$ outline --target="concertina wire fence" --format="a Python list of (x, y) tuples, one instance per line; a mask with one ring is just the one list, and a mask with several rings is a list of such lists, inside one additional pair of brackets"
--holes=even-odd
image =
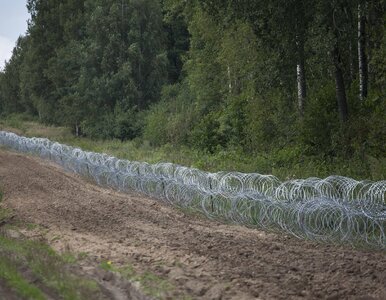
[(382, 249), (386, 249), (386, 180), (377, 182), (361, 181), (339, 176), (331, 176), (324, 179), (314, 178), (289, 180), (283, 182), (273, 176), (254, 173), (225, 172), (211, 173), (170, 163), (161, 163), (153, 164), (124, 160), (104, 154), (89, 152), (42, 138), (28, 138), (0, 130), (0, 144), (20, 152), (34, 154), (57, 163), (68, 170), (93, 179), (98, 185), (111, 187), (123, 192), (134, 190), (185, 209), (202, 212), (209, 217), (269, 230), (281, 230), (297, 237), (326, 242), (342, 242), (356, 245), (360, 244)]

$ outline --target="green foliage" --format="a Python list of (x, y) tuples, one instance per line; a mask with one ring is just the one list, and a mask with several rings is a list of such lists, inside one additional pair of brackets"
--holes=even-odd
[(386, 93), (385, 89), (386, 83), (386, 34), (383, 33), (383, 37), (378, 47), (374, 49), (371, 59), (370, 63), (373, 75), (374, 75), (374, 88), (376, 88), (377, 93), (377, 97), (384, 97), (385, 93)]
[(134, 109), (128, 109), (127, 111), (123, 110), (120, 106), (116, 106), (114, 114), (115, 116), (114, 120), (115, 124), (114, 133), (114, 137), (118, 138), (122, 141), (129, 139), (133, 139), (139, 135), (142, 127), (139, 120), (143, 119), (139, 115), (139, 113)]
[(203, 117), (199, 123), (195, 126), (191, 134), (192, 135), (191, 139), (192, 143), (197, 149), (201, 149), (209, 151), (211, 154), (221, 149), (226, 146), (226, 142), (225, 137), (221, 134), (220, 129), (220, 122), (218, 121), (219, 113), (209, 113)]
[[(79, 128), (82, 123), (86, 125), (85, 131), (93, 136), (131, 139), (139, 134), (138, 121), (131, 120), (137, 108), (143, 110), (159, 99), (162, 85), (168, 81), (166, 77), (168, 60), (165, 48), (165, 37), (162, 24), (162, 12), (159, 2), (150, 0), (130, 1), (123, 6), (115, 1), (75, 1), (71, 0), (46, 2), (30, 0), (28, 6), (31, 16), (31, 22), (27, 36), (19, 39), (12, 58), (8, 63), (4, 72), (0, 77), (0, 112), (7, 114), (26, 111), (38, 115), (40, 121), (49, 124), (58, 124)], [(103, 129), (100, 122), (108, 127)]]
[(114, 134), (116, 127), (114, 115), (111, 113), (109, 114), (105, 114), (101, 115), (98, 119), (88, 119), (82, 122), (81, 125), (82, 126), (84, 135), (92, 138), (105, 139), (112, 139), (114, 136)]
[(176, 145), (179, 145), (188, 143), (189, 134), (196, 120), (195, 118), (197, 114), (192, 106), (193, 102), (188, 85), (184, 82), (180, 84), (165, 86), (162, 92), (162, 97), (160, 102), (152, 106), (146, 114), (145, 119), (145, 124), (143, 134), (143, 138), (151, 143), (152, 145), (159, 146), (169, 143)]
[(273, 95), (269, 99), (258, 97), (249, 101), (246, 106), (246, 112), (247, 124), (245, 128), (247, 137), (246, 141), (246, 145), (247, 149), (251, 152), (258, 152), (267, 150), (267, 148), (273, 142), (277, 132), (277, 127), (274, 120), (274, 115), (269, 113), (272, 102), (275, 96)]
[(7, 261), (4, 258), (0, 257), (0, 278), (4, 280), (10, 287), (17, 291), (18, 295), (27, 299), (42, 300), (46, 299), (44, 295), (40, 289), (30, 283), (20, 275), (14, 265), (11, 264)]
[(110, 139), (117, 138), (123, 141), (129, 139), (133, 139), (139, 135), (141, 127), (142, 127), (139, 121), (141, 118), (138, 117), (139, 113), (134, 109), (132, 110), (130, 109), (126, 111), (117, 105), (113, 113), (111, 113), (100, 115), (98, 119), (87, 119), (80, 124), (82, 129), (82, 133), (86, 136), (93, 138), (102, 139)]
[(306, 110), (305, 116), (301, 123), (300, 141), (310, 155), (316, 155), (319, 153), (324, 153), (328, 154), (329, 151), (333, 151), (332, 144), (333, 144), (332, 137), (335, 131), (339, 129), (339, 121), (337, 115), (337, 110), (335, 105), (335, 99), (334, 88), (332, 85), (328, 85), (315, 92), (315, 94), (311, 95)]
[[(0, 278), (8, 285), (12, 288), (22, 297), (30, 299), (46, 299), (45, 294), (47, 292), (61, 299), (94, 299), (101, 299), (101, 292), (96, 282), (81, 278), (69, 272), (67, 264), (75, 260), (69, 261), (69, 256), (61, 257), (46, 245), (33, 241), (11, 239), (0, 234)], [(28, 272), (28, 278), (25, 277)]]
[[(96, 139), (134, 140), (147, 155), (151, 146), (162, 150), (154, 157), (165, 158), (164, 148), (191, 149), (187, 161), (210, 169), (219, 166), (234, 169), (225, 161), (238, 155), (242, 158), (238, 167), (243, 170), (261, 170), (292, 176), (285, 167), (310, 173), (303, 165), (323, 174), (340, 172), (357, 176), (380, 178), (384, 173), (385, 143), (385, 59), (386, 39), (384, 21), (386, 12), (383, 0), (367, 1), (365, 34), (367, 40), (365, 54), (369, 60), (368, 97), (363, 101), (359, 100), (358, 27), (358, 1), (260, 0), (234, 1), (131, 0), (122, 2), (112, 0), (50, 1), (28, 0), (31, 22), (27, 35), (18, 40), (12, 57), (0, 74), (0, 114), (6, 117), (19, 112), (33, 115), (45, 124), (67, 126), (75, 133)], [(10, 117), (11, 127), (21, 127)], [(341, 113), (345, 106), (349, 112)], [(120, 144), (113, 140), (114, 147)]]
[(171, 139), (170, 132), (167, 127), (170, 125), (168, 118), (169, 113), (167, 109), (167, 103), (161, 102), (151, 107), (146, 117), (144, 132), (144, 138), (152, 143), (153, 145), (158, 146), (165, 144)]
[[(20, 238), (19, 239), (8, 237), (6, 226), (0, 233), (0, 281), (12, 289), (20, 298), (37, 300), (46, 299), (47, 293), (51, 297), (63, 299), (102, 299), (102, 293), (96, 282), (81, 277), (71, 273), (68, 268), (69, 264), (73, 264), (77, 261), (72, 254), (66, 253), (62, 256), (58, 255), (53, 249), (46, 245), (35, 241), (31, 241)], [(4, 225), (11, 213), (0, 206), (0, 225)], [(0, 190), (0, 203), (2, 199), (2, 193)]]
[(71, 135), (68, 129), (43, 126), (33, 122), (27, 122), (25, 136), (47, 136), (51, 139), (89, 151), (104, 153), (132, 161), (145, 161), (150, 163), (165, 162), (171, 162), (212, 172), (223, 171), (255, 172), (263, 174), (272, 174), (283, 180), (291, 178), (324, 177), (334, 174), (360, 179), (383, 180), (386, 174), (386, 161), (382, 156), (354, 154), (346, 157), (338, 156), (328, 156), (323, 153), (311, 155), (305, 146), (296, 142), (282, 146), (272, 147), (266, 151), (246, 152), (241, 145), (232, 145), (224, 149), (218, 148), (213, 154), (190, 146), (167, 144), (157, 147), (140, 139), (122, 142), (116, 139), (112, 140), (97, 140), (84, 137), (78, 138)]

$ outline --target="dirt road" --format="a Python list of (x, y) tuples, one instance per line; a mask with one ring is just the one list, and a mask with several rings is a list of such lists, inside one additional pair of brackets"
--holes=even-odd
[(386, 299), (386, 253), (353, 249), (334, 245), (322, 245), (282, 235), (278, 235), (233, 225), (225, 225), (196, 216), (187, 215), (176, 209), (134, 193), (127, 195), (98, 187), (75, 175), (64, 172), (61, 168), (39, 159), (0, 150), (0, 183), (4, 192), (5, 204), (14, 210), (20, 220), (43, 225), (48, 242), (60, 252), (69, 247), (72, 251), (85, 252), (96, 262), (110, 260), (117, 266), (131, 264), (136, 270), (152, 272), (168, 280), (174, 286), (163, 293), (165, 298), (180, 299), (186, 294), (195, 299), (351, 299)]

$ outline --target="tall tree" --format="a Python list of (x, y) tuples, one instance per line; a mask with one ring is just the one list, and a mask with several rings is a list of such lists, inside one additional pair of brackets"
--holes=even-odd
[(13, 51), (11, 59), (5, 64), (4, 71), (0, 73), (1, 78), (0, 81), (0, 103), (1, 107), (0, 112), (7, 114), (17, 113), (23, 111), (23, 106), (20, 95), (20, 73), (22, 66), (23, 60), (25, 53), (25, 42), (26, 38), (20, 37), (19, 38)]
[(359, 96), (362, 101), (364, 101), (368, 94), (368, 61), (366, 51), (366, 46), (367, 42), (366, 35), (366, 26), (367, 20), (366, 16), (367, 6), (367, 0), (360, 0), (358, 6), (358, 51), (359, 73)]
[(349, 47), (349, 42), (353, 27), (350, 21), (352, 15), (356, 9), (355, 5), (346, 0), (334, 0), (329, 2), (321, 1), (318, 3), (319, 7), (320, 20), (325, 27), (326, 31), (325, 33), (328, 37), (326, 41), (330, 49), (335, 84), (336, 98), (340, 119), (343, 124), (348, 120), (349, 114), (347, 97), (346, 92), (345, 74), (349, 67), (344, 55)]
[(348, 119), (348, 108), (344, 78), (343, 73), (342, 59), (338, 43), (336, 43), (332, 52), (333, 59), (334, 65), (334, 72), (336, 92), (336, 97), (338, 105), (340, 120), (345, 123)]
[(28, 31), (31, 44), (26, 59), (26, 63), (28, 67), (26, 71), (29, 75), (24, 77), (25, 83), (24, 87), (29, 89), (22, 92), (29, 96), (38, 112), (40, 120), (44, 122), (57, 123), (58, 103), (59, 96), (54, 84), (47, 74), (47, 71), (50, 61), (56, 57), (56, 50), (63, 45), (63, 30), (58, 21), (58, 13), (61, 1), (57, 0), (50, 1), (36, 0), (28, 0), (27, 5), (31, 15), (31, 19)]
[(309, 21), (306, 15), (304, 1), (299, 1), (293, 4), (296, 9), (296, 15), (295, 13), (296, 22), (296, 36), (295, 38), (296, 42), (297, 62), (297, 80), (298, 88), (297, 86), (298, 94), (298, 108), (302, 117), (304, 114), (304, 110), (307, 94), (306, 69), (305, 65), (306, 59), (305, 55), (305, 51), (306, 33)]
[(171, 0), (161, 0), (161, 5), (163, 13), (163, 19), (166, 36), (167, 55), (169, 60), (168, 68), (169, 78), (169, 82), (173, 84), (182, 79), (183, 60), (189, 50), (190, 42), (190, 35), (188, 29), (188, 24), (187, 19), (185, 16), (185, 5), (179, 1)]

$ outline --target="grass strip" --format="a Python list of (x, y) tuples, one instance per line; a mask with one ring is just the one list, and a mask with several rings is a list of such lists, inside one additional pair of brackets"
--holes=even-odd
[(4, 258), (0, 256), (0, 279), (3, 279), (9, 287), (13, 289), (18, 295), (24, 298), (34, 300), (42, 300), (46, 299), (44, 295), (41, 290), (37, 287), (27, 282), (23, 277), (17, 270), (11, 261)]
[[(98, 299), (100, 294), (100, 290), (96, 282), (91, 280), (85, 279), (70, 273), (69, 265), (67, 259), (60, 256), (55, 251), (45, 244), (33, 241), (8, 238), (4, 236), (0, 236), (0, 261), (5, 266), (14, 266), (12, 272), (8, 271), (1, 276), (14, 289), (18, 281), (20, 286), (25, 287), (25, 281), (22, 274), (17, 275), (17, 267), (28, 270), (30, 274), (41, 289), (66, 300), (89, 299)], [(32, 290), (23, 288), (22, 291), (32, 292), (31, 297), (35, 295)], [(4, 270), (10, 270), (9, 267), (4, 267)], [(39, 300), (44, 298), (35, 298)], [(26, 292), (29, 297), (31, 295)], [(17, 289), (18, 294), (20, 289)]]
[(198, 150), (188, 146), (167, 144), (158, 147), (151, 145), (148, 141), (138, 138), (131, 141), (109, 140), (97, 140), (84, 137), (79, 138), (74, 136), (69, 128), (49, 126), (39, 123), (35, 120), (28, 120), (21, 115), (12, 115), (0, 121), (0, 130), (11, 131), (27, 137), (41, 137), (83, 149), (83, 150), (104, 153), (123, 159), (134, 161), (145, 161), (149, 163), (170, 162), (211, 172), (224, 171), (236, 171), (250, 173), (271, 174), (276, 176), (281, 180), (314, 177), (324, 178), (333, 174), (337, 174), (357, 179), (383, 180), (386, 175), (386, 157), (382, 156), (377, 158), (369, 156), (363, 157), (353, 157), (346, 159), (339, 157), (329, 157), (314, 155), (305, 156), (303, 148), (296, 146), (250, 153), (246, 153), (235, 147), (228, 149), (224, 149), (211, 153)]
[[(122, 277), (132, 282), (137, 282), (141, 285), (141, 290), (147, 295), (152, 297), (155, 299), (164, 299), (167, 294), (175, 289), (172, 283), (153, 273), (148, 271), (141, 273), (136, 272), (132, 265), (128, 265), (121, 267), (115, 267), (112, 263), (108, 261), (103, 261), (100, 266), (104, 270), (121, 274)], [(186, 300), (186, 297), (182, 298)]]
[[(70, 266), (77, 262), (73, 259), (69, 259), (70, 255), (66, 254), (62, 256), (58, 255), (54, 250), (47, 245), (40, 242), (8, 237), (7, 231), (4, 226), (0, 232), (0, 279), (19, 296), (26, 299), (37, 300), (46, 299), (45, 295), (47, 294), (56, 298), (67, 300), (98, 299), (103, 298), (102, 293), (98, 285), (95, 281), (86, 279), (71, 273)], [(9, 215), (8, 211), (0, 207), (0, 224), (7, 221)], [(3, 195), (0, 191), (0, 203)]]

